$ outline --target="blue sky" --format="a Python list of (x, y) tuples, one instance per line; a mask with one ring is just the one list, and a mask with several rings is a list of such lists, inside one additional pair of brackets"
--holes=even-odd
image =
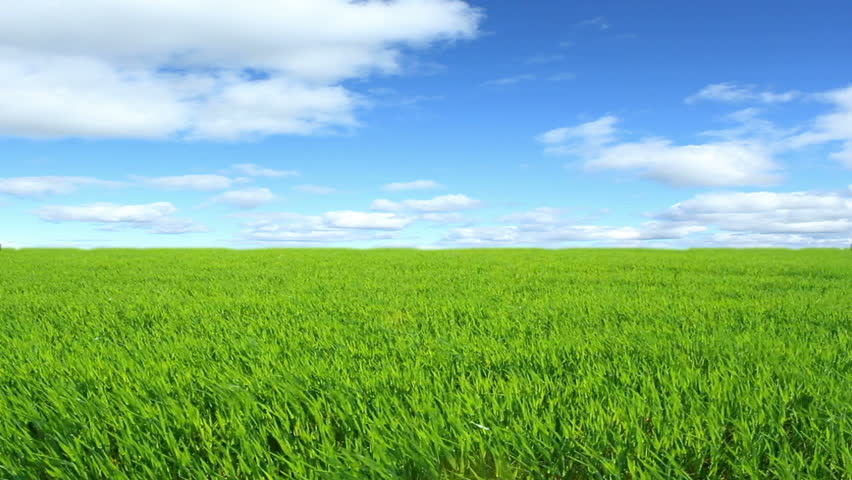
[(845, 247), (852, 242), (852, 38), (852, 4), (847, 1), (801, 1), (628, 2), (405, 0), (354, 2), (342, 0), (248, 0), (218, 3), (75, 0), (33, 0), (3, 9), (0, 28), (0, 241), (5, 246), (139, 247), (198, 246), (238, 248), (305, 246), (450, 248), (499, 246), (582, 247), (590, 246), (693, 247), (718, 246)]

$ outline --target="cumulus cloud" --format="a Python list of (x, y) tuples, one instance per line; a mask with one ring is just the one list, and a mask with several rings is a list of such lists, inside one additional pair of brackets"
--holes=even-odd
[(729, 82), (708, 85), (698, 92), (685, 99), (685, 102), (690, 104), (702, 101), (712, 101), (734, 103), (749, 102), (770, 104), (788, 102), (796, 99), (800, 97), (801, 93), (797, 91), (790, 91), (781, 93), (777, 93), (769, 91), (759, 91), (754, 85), (741, 85)]
[(523, 245), (556, 246), (579, 242), (591, 242), (599, 244), (637, 244), (642, 241), (653, 240), (682, 239), (692, 234), (706, 231), (707, 227), (696, 225), (687, 225), (653, 221), (643, 223), (639, 227), (625, 226), (577, 225), (563, 225), (555, 227), (549, 224), (541, 224), (539, 228), (525, 228), (514, 225), (491, 227), (468, 227), (451, 230), (443, 239), (444, 243), (472, 246), (500, 246)]
[(360, 229), (385, 230), (399, 230), (405, 227), (411, 223), (412, 219), (407, 217), (401, 216), (391, 213), (373, 213), (353, 211), (334, 211), (323, 214), (323, 219), (327, 226), (335, 228)]
[(177, 208), (169, 202), (158, 202), (149, 204), (133, 205), (120, 205), (108, 203), (98, 203), (80, 206), (46, 206), (37, 210), (36, 215), (45, 220), (52, 222), (95, 222), (112, 223), (117, 222), (140, 223), (149, 223), (168, 216), (176, 212)]
[(173, 235), (192, 233), (204, 233), (210, 231), (208, 227), (202, 224), (197, 223), (190, 219), (180, 218), (166, 218), (152, 223), (150, 229), (153, 233)]
[(369, 209), (377, 211), (392, 211), (409, 210), (417, 212), (426, 213), (451, 212), (475, 208), (479, 208), (483, 204), (478, 200), (474, 199), (462, 194), (452, 194), (432, 198), (427, 200), (406, 200), (402, 202), (396, 202), (386, 199), (379, 199), (374, 201)]
[(770, 151), (761, 144), (726, 142), (691, 145), (674, 145), (667, 139), (649, 139), (640, 142), (616, 144), (605, 148), (595, 157), (586, 161), (586, 167), (593, 170), (619, 170), (634, 171), (646, 178), (678, 187), (700, 186), (709, 187), (759, 185), (775, 184), (781, 179), (774, 172), (778, 167), (773, 160)]
[(691, 145), (676, 145), (664, 138), (650, 138), (635, 142), (617, 143), (615, 124), (618, 118), (606, 115), (597, 120), (572, 127), (564, 127), (545, 132), (537, 138), (546, 145), (546, 152), (560, 154), (579, 156), (583, 158), (585, 167), (590, 170), (618, 170), (636, 172), (642, 177), (679, 187), (698, 186), (720, 187), (725, 186), (764, 185), (776, 183), (780, 179), (775, 172), (777, 168), (769, 148), (758, 141), (737, 141), (733, 140)]
[(482, 13), (461, 0), (403, 0), (356, 2), (345, 0), (254, 0), (220, 3), (214, 8), (203, 2), (169, 2), (78, 0), (59, 2), (35, 0), (6, 7), (0, 21), (0, 127), (1, 134), (29, 137), (124, 137), (163, 138), (172, 137), (232, 139), (270, 134), (309, 134), (358, 125), (354, 110), (363, 102), (341, 83), (376, 73), (399, 73), (404, 51), (426, 47), (438, 41), (475, 37)]
[(471, 226), (453, 229), (444, 236), (442, 243), (450, 245), (475, 246), (514, 246), (519, 245), (555, 247), (575, 243), (588, 243), (604, 245), (639, 245), (641, 242), (672, 239), (683, 239), (693, 234), (706, 231), (707, 227), (691, 223), (658, 219), (645, 222), (637, 226), (599, 225), (584, 224), (565, 217), (570, 210), (550, 207), (540, 207), (528, 211), (512, 213), (498, 217), (497, 221), (507, 225), (491, 226)]
[(152, 187), (173, 190), (210, 191), (225, 190), (231, 187), (234, 182), (228, 176), (200, 174), (196, 175), (171, 176), (151, 178), (140, 178), (141, 182), (146, 185)]
[(524, 225), (534, 225), (538, 226), (555, 225), (566, 222), (564, 216), (569, 210), (550, 207), (539, 207), (529, 211), (509, 214), (499, 217), (498, 221), (506, 223), (516, 223)]
[(224, 204), (244, 209), (249, 209), (256, 208), (269, 203), (279, 198), (268, 188), (248, 188), (244, 189), (227, 191), (211, 199), (208, 203), (215, 203)]
[(283, 229), (262, 229), (257, 231), (251, 231), (246, 234), (246, 238), (252, 241), (274, 243), (313, 244), (323, 244), (358, 241), (374, 238), (372, 236), (363, 234), (359, 232), (354, 233), (350, 231), (335, 230), (298, 231)]
[(231, 168), (238, 173), (252, 177), (256, 177), (277, 178), (291, 176), (298, 176), (300, 175), (298, 171), (290, 170), (278, 170), (267, 168), (254, 164), (234, 164)]
[(392, 238), (396, 231), (402, 230), (412, 222), (413, 218), (387, 213), (376, 213), (352, 211), (333, 211), (320, 215), (306, 215), (291, 213), (280, 213), (251, 215), (251, 220), (245, 223), (246, 229), (243, 234), (244, 238), (254, 242), (297, 244), (324, 244), (346, 242), (381, 240)]
[(38, 177), (16, 177), (0, 178), (0, 194), (4, 194), (22, 197), (37, 197), (49, 195), (69, 194), (74, 192), (79, 188), (85, 186), (106, 186), (110, 187), (122, 185), (118, 182), (106, 181), (91, 177), (63, 176), (40, 176)]
[(835, 238), (817, 238), (809, 235), (793, 234), (765, 234), (734, 232), (720, 232), (698, 239), (690, 245), (694, 246), (739, 248), (845, 248), (849, 239), (840, 241)]
[(598, 225), (586, 224), (564, 217), (567, 210), (543, 207), (524, 212), (511, 213), (497, 218), (504, 226), (477, 225), (452, 229), (443, 238), (442, 245), (477, 246), (536, 246), (555, 247), (573, 244), (651, 246), (657, 245), (678, 246), (723, 246), (740, 247), (757, 246), (808, 247), (843, 247), (852, 242), (852, 186), (848, 189), (830, 192), (721, 192), (701, 194), (667, 208), (638, 225)]
[(674, 205), (658, 216), (660, 219), (672, 221), (716, 226), (723, 230), (764, 234), (845, 234), (852, 233), (852, 198), (836, 193), (817, 193), (795, 192), (784, 193), (768, 192), (753, 192), (749, 193), (731, 192), (702, 194), (691, 199)]
[(442, 188), (444, 186), (433, 180), (413, 180), (415, 181), (403, 182), (396, 182), (387, 184), (382, 187), (384, 191), (394, 192), (416, 190), (426, 190)]
[(154, 233), (169, 234), (195, 233), (208, 231), (207, 227), (191, 220), (171, 217), (178, 209), (170, 202), (156, 202), (151, 204), (124, 205), (108, 203), (98, 203), (76, 206), (46, 206), (38, 209), (34, 212), (39, 218), (53, 223), (72, 222), (80, 222), (112, 225), (102, 230), (114, 230), (121, 227), (128, 227), (146, 229)]

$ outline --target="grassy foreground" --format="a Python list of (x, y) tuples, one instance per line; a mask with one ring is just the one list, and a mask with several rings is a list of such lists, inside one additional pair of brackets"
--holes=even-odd
[(270, 478), (376, 479), (503, 478), (556, 479), (736, 479), (849, 479), (852, 471), (852, 252), (837, 250), (650, 251), (636, 250), (481, 250), (425, 252), (401, 250), (146, 250), (3, 250), (0, 254), (0, 479)]

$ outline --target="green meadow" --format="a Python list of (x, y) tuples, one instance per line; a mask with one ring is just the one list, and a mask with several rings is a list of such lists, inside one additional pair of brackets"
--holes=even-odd
[(852, 252), (841, 250), (450, 250), (446, 251), (293, 249), (257, 250), (36, 250), (0, 251), (0, 479), (850, 479), (852, 470)]

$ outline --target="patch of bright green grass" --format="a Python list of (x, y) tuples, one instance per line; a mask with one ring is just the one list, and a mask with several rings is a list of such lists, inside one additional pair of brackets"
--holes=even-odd
[(0, 479), (276, 478), (369, 479), (622, 479), (848, 479), (852, 470), (852, 252), (837, 250), (702, 250), (680, 251), (614, 250), (478, 250), (425, 252), (405, 250), (94, 250), (0, 251)]

